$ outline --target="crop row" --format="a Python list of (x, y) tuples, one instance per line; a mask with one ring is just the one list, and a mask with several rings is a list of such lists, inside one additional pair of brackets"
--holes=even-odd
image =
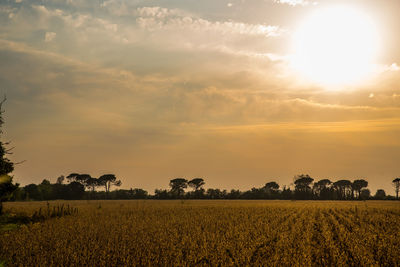
[[(0, 259), (6, 260), (8, 266), (55, 266), (66, 265), (113, 266), (158, 265), (201, 266), (212, 265), (235, 266), (255, 265), (280, 266), (311, 266), (334, 265), (369, 266), (373, 265), (390, 266), (400, 266), (400, 256), (398, 249), (400, 242), (400, 207), (390, 202), (386, 203), (369, 202), (365, 203), (344, 202), (339, 204), (328, 202), (242, 201), (104, 201), (102, 202), (74, 202), (68, 204), (79, 207), (79, 213), (72, 216), (57, 218), (21, 227), (16, 230), (0, 233)], [(13, 210), (31, 210), (32, 206), (26, 207), (19, 203), (7, 207)]]

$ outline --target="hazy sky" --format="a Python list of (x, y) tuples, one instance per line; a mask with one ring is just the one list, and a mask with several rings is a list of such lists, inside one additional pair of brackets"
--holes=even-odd
[[(248, 189), (254, 186), (259, 187), (272, 180), (288, 186), (296, 174), (307, 173), (318, 179), (367, 179), (373, 192), (379, 187), (394, 193), (389, 182), (400, 175), (400, 83), (400, 0), (371, 1), (231, 0), (163, 0), (0, 0), (0, 92), (6, 94), (4, 140), (10, 140), (15, 148), (11, 160), (27, 162), (16, 166), (14, 180), (22, 184), (37, 183), (46, 178), (54, 182), (59, 175), (75, 172), (97, 175), (114, 172), (123, 182), (123, 188), (138, 187), (152, 191), (156, 188), (167, 188), (169, 180), (176, 177), (204, 177), (207, 187)], [(375, 23), (381, 44), (374, 71), (361, 82), (328, 86), (303, 76), (290, 65), (295, 30), (317, 9), (343, 3), (368, 15)]]

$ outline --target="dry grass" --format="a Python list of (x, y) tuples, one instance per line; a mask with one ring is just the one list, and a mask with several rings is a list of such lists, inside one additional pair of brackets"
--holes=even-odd
[[(69, 216), (55, 218), (21, 227), (15, 230), (0, 232), (0, 258), (6, 261), (7, 266), (133, 266), (138, 265), (155, 266), (234, 265), (301, 266), (342, 265), (365, 266), (377, 265), (390, 266), (400, 266), (400, 202), (360, 202), (270, 201), (139, 201), (87, 201), (51, 202), (51, 205), (68, 204), (79, 209), (79, 213)], [(46, 202), (30, 202), (28, 203), (7, 203), (6, 208), (14, 212), (25, 212), (31, 214), (40, 207), (46, 207)]]

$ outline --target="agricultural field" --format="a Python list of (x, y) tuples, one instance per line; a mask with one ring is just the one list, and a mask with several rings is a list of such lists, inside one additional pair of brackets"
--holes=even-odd
[(248, 265), (263, 266), (400, 266), (400, 202), (381, 201), (353, 202), (291, 201), (178, 201), (137, 200), (139, 201), (75, 201), (27, 202), (5, 203), (6, 211), (16, 214), (24, 213), (32, 215), (40, 209), (45, 210), (47, 205), (54, 206), (67, 205), (79, 209), (77, 213), (27, 224), (0, 232), (0, 258), (5, 266), (196, 266), (244, 266)]

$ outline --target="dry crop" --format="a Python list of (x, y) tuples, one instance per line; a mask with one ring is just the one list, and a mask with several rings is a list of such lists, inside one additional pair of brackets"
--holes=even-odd
[[(345, 265), (358, 266), (400, 266), (400, 202), (334, 202), (298, 201), (149, 201), (83, 201), (55, 202), (50, 205), (68, 204), (79, 209), (79, 213), (69, 216), (57, 217), (0, 233), (0, 258), (9, 266), (197, 266), (219, 265), (226, 266), (341, 266)], [(6, 209), (16, 212), (32, 213), (40, 207), (46, 207), (46, 202), (29, 202), (27, 203), (7, 203)]]

